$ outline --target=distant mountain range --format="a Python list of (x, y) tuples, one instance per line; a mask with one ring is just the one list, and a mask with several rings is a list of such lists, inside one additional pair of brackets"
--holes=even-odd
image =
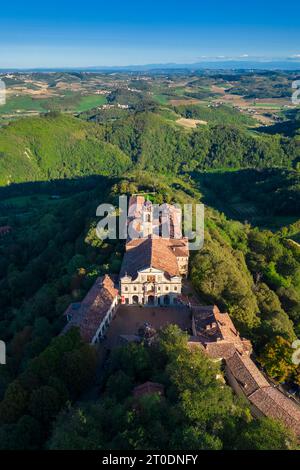
[(280, 59), (276, 60), (266, 59), (237, 59), (207, 60), (189, 64), (168, 63), (158, 64), (133, 65), (123, 66), (96, 66), (84, 67), (76, 66), (72, 67), (34, 68), (0, 68), (0, 72), (5, 73), (22, 71), (31, 72), (68, 72), (72, 71), (91, 72), (149, 72), (166, 71), (170, 70), (175, 71), (192, 71), (209, 69), (210, 70), (275, 70), (300, 71), (300, 59), (294, 59)]

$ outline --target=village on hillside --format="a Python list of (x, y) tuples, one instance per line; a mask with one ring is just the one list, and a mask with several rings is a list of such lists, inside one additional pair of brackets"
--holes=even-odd
[[(279, 420), (292, 430), (300, 438), (300, 409), (296, 402), (272, 384), (251, 358), (252, 346), (250, 341), (240, 336), (227, 312), (222, 313), (216, 305), (203, 306), (192, 289), (188, 280), (189, 245), (188, 239), (183, 237), (181, 231), (181, 218), (175, 206), (167, 205), (163, 215), (155, 216), (152, 203), (142, 195), (134, 195), (130, 197), (127, 222), (132, 225), (143, 235), (138, 238), (127, 237), (125, 252), (119, 276), (107, 275), (98, 278), (82, 302), (71, 303), (64, 314), (67, 322), (62, 334), (74, 327), (79, 328), (82, 338), (87, 342), (108, 350), (128, 342), (141, 342), (145, 337), (145, 332), (151, 336), (159, 329), (169, 324), (175, 324), (188, 334), (188, 345), (205, 353), (214, 361), (221, 361), (225, 375), (218, 379), (228, 382), (235, 393), (247, 399), (254, 417), (266, 416)], [(141, 385), (137, 393), (163, 393), (161, 384), (147, 383)], [(164, 224), (168, 226), (169, 234), (167, 238), (162, 236)]]

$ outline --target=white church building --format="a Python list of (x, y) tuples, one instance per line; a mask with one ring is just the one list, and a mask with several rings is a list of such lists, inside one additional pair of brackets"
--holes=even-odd
[[(155, 214), (154, 206), (141, 195), (130, 197), (128, 215), (128, 223), (132, 225), (137, 232), (141, 233), (140, 238), (127, 238), (126, 249), (120, 273), (120, 285), (121, 303), (126, 304), (161, 305), (173, 305), (179, 302), (182, 288), (182, 278), (187, 275), (189, 254), (188, 247), (188, 240), (181, 235), (181, 215), (177, 207), (169, 205), (164, 205), (164, 209), (160, 214)], [(170, 227), (165, 238), (164, 225)]]

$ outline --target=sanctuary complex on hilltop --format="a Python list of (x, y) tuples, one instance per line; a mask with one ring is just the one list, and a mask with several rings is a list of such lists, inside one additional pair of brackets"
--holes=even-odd
[[(157, 214), (156, 207), (141, 195), (131, 196), (129, 201), (127, 222), (129, 235), (125, 247), (125, 252), (118, 280), (114, 276), (106, 275), (98, 278), (90, 290), (81, 302), (71, 303), (65, 312), (65, 317), (68, 322), (63, 331), (64, 333), (73, 327), (78, 327), (83, 339), (90, 343), (95, 344), (103, 338), (114, 316), (118, 304), (138, 304), (148, 306), (170, 306), (178, 304), (181, 300), (182, 280), (188, 273), (188, 261), (189, 257), (188, 240), (182, 237), (181, 226), (181, 210), (172, 205), (163, 204)], [(133, 237), (133, 233), (137, 238)]]
[[(154, 307), (152, 313), (172, 310), (189, 311), (190, 333), (188, 344), (191, 349), (199, 349), (215, 361), (222, 361), (224, 365), (224, 374), (228, 383), (236, 393), (247, 399), (253, 416), (258, 417), (266, 416), (279, 420), (300, 438), (300, 409), (298, 404), (269, 382), (251, 359), (252, 345), (250, 341), (240, 336), (228, 313), (221, 313), (216, 305), (210, 306), (195, 305), (185, 301), (181, 294), (183, 278), (187, 276), (189, 255), (188, 240), (181, 235), (181, 213), (175, 206), (165, 205), (164, 210), (157, 214), (154, 205), (142, 196), (138, 195), (130, 197), (127, 222), (128, 227), (134, 225), (134, 231), (130, 229), (119, 277), (106, 275), (97, 279), (93, 286), (81, 302), (71, 304), (64, 313), (68, 321), (62, 333), (66, 333), (73, 327), (77, 327), (84, 341), (93, 344), (102, 341), (113, 319), (117, 317), (118, 304), (137, 304)], [(165, 388), (159, 383), (147, 382), (135, 388), (133, 392), (135, 398), (148, 393), (157, 393), (162, 396)], [(128, 341), (140, 340), (133, 330), (131, 335), (126, 335)], [(157, 306), (170, 306), (174, 308), (162, 309)], [(143, 316), (143, 309), (138, 309), (141, 313), (141, 323)], [(125, 336), (119, 332), (119, 338)], [(135, 311), (131, 306), (128, 310)]]
[[(174, 206), (166, 204), (161, 205), (161, 211), (156, 213), (155, 208), (151, 202), (140, 195), (130, 197), (128, 215), (128, 238), (125, 249), (125, 253), (120, 273), (120, 286), (121, 304), (167, 305), (177, 304), (181, 296), (182, 284), (182, 278), (187, 276), (189, 253), (187, 238), (182, 237), (181, 224), (181, 210)], [(133, 231), (141, 237), (131, 238)]]

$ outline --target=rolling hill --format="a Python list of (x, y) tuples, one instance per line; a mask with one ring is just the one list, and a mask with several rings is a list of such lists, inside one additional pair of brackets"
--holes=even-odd
[(201, 171), (223, 169), (290, 167), (295, 166), (300, 157), (295, 139), (278, 135), (273, 136), (252, 131), (243, 126), (238, 126), (227, 123), (221, 124), (211, 123), (194, 128), (184, 128), (168, 115), (148, 111), (131, 113), (115, 121), (98, 124), (66, 115), (55, 113), (15, 121), (0, 129), (0, 185), (30, 181), (61, 179), (97, 174), (107, 176), (120, 175), (133, 166), (148, 171), (173, 174), (188, 173), (196, 169)]
[(188, 172), (196, 168), (201, 170), (251, 168), (290, 167), (299, 157), (299, 150), (294, 139), (278, 135), (272, 136), (248, 130), (246, 127), (225, 122), (222, 124), (210, 123), (206, 126), (201, 125), (195, 129), (185, 129), (174, 121), (154, 112), (141, 112), (122, 119), (117, 120), (106, 126), (106, 139), (120, 148), (140, 167), (147, 170), (165, 172)]
[(17, 182), (59, 179), (77, 176), (84, 176), (93, 174), (108, 175), (117, 175), (125, 171), (131, 164), (130, 158), (114, 145), (104, 141), (102, 130), (99, 126), (65, 115), (50, 114), (46, 116), (23, 119), (12, 123), (0, 130), (0, 185), (4, 186), (10, 183)]

